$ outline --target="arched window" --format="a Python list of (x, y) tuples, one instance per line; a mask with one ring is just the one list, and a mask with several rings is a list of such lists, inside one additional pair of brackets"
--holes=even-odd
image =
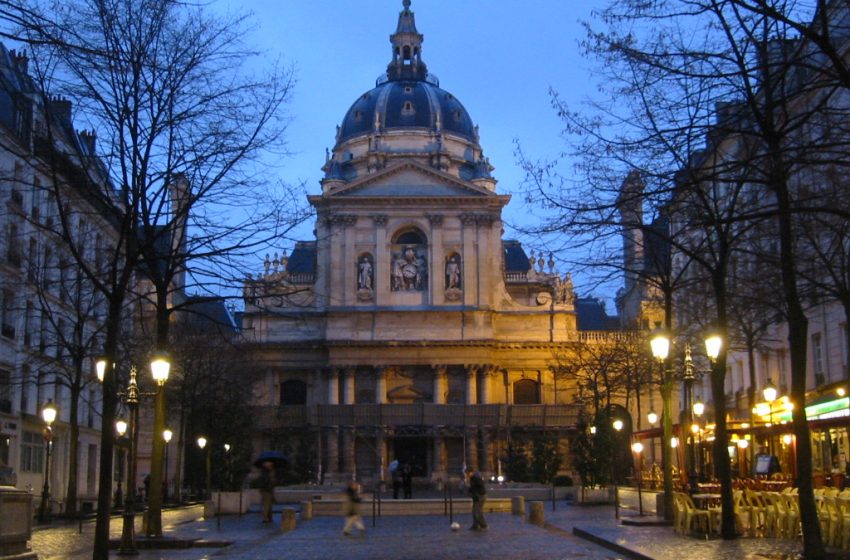
[(428, 269), (427, 260), (427, 244), (426, 237), (417, 229), (407, 229), (397, 233), (393, 240), (390, 257), (391, 267), (390, 271), (391, 275), (390, 282), (391, 290), (404, 292), (423, 291), (427, 290)]
[(536, 381), (529, 379), (520, 379), (514, 383), (513, 391), (514, 395), (513, 402), (518, 405), (529, 404), (539, 404), (539, 395), (538, 384)]
[(306, 383), (300, 380), (287, 380), (281, 384), (280, 395), (280, 405), (305, 405), (307, 400), (307, 388)]

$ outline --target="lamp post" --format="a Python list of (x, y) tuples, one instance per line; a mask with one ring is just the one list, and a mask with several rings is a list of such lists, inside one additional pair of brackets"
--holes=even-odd
[(697, 399), (693, 404), (691, 410), (693, 414), (693, 422), (691, 426), (691, 433), (698, 438), (698, 442), (694, 446), (693, 466), (697, 481), (702, 480), (704, 473), (703, 464), (704, 458), (703, 453), (701, 436), (702, 432), (702, 417), (705, 411), (705, 405), (702, 401)]
[[(152, 448), (150, 493), (147, 513), (146, 536), (158, 538), (162, 537), (162, 522), (161, 518), (162, 492), (163, 460), (165, 443), (163, 439), (158, 437), (153, 437)], [(155, 400), (154, 434), (162, 434), (165, 428), (165, 384), (170, 374), (170, 362), (167, 356), (161, 352), (154, 355), (151, 360), (151, 368), (153, 377), (157, 385)]]
[[(611, 460), (611, 480), (613, 485), (614, 497), (613, 495), (615, 514), (615, 519), (619, 519), (618, 485), (615, 476), (615, 461)], [(611, 424), (615, 431), (615, 450), (617, 447), (617, 441), (619, 434), (623, 427), (623, 422), (619, 419), (615, 419)], [(619, 454), (615, 454), (615, 456)]]
[(207, 446), (208, 439), (202, 435), (197, 438), (197, 445), (202, 451), (206, 449), (205, 458), (206, 487), (205, 497), (208, 501), (211, 497), (211, 463), (210, 450)]
[(638, 473), (637, 480), (637, 484), (639, 503), (639, 515), (643, 517), (642, 494), (642, 458), (641, 454), (643, 450), (643, 444), (639, 441), (635, 441), (632, 445), (632, 451), (636, 454), (637, 472)]
[[(135, 505), (136, 501), (135, 488), (137, 461), (138, 431), (138, 408), (140, 396), (153, 396), (153, 393), (143, 393), (139, 391), (137, 380), (137, 371), (135, 366), (130, 366), (129, 381), (126, 390), (118, 392), (118, 397), (122, 399), (127, 406), (128, 412), (127, 432), (129, 441), (128, 450), (127, 485), (125, 496), (125, 505), (122, 517), (122, 535), (118, 555), (138, 555), (135, 539)], [(106, 357), (98, 357), (95, 364), (98, 381), (103, 382), (108, 362)], [(158, 367), (154, 358), (151, 363), (152, 371), (156, 380)]]
[(670, 445), (672, 441), (672, 414), (671, 410), (672, 384), (672, 373), (668, 365), (668, 361), (671, 343), (670, 337), (666, 330), (659, 327), (654, 332), (650, 340), (652, 354), (658, 362), (661, 369), (661, 386), (660, 390), (662, 399), (662, 444), (663, 500), (663, 515), (666, 520), (672, 520), (674, 507), (673, 500), (672, 459), (672, 449)]
[(50, 463), (53, 434), (52, 425), (56, 418), (58, 412), (57, 408), (50, 398), (47, 403), (42, 407), (42, 418), (46, 425), (43, 432), (46, 453), (44, 475), (44, 480), (38, 518), (39, 522), (44, 522), (49, 519), (50, 509), (50, 490), (49, 486), (50, 470)]
[[(118, 461), (117, 462), (118, 466), (117, 485), (115, 497), (115, 508), (120, 508), (123, 503), (123, 498), (122, 481), (124, 474), (124, 461), (125, 463), (124, 451), (119, 447)], [(123, 438), (127, 432), (128, 426), (127, 422), (122, 419), (115, 420), (115, 430), (119, 438)], [(128, 491), (130, 490), (128, 482)]]
[(169, 444), (173, 436), (173, 432), (167, 428), (161, 433), (163, 438), (165, 446), (164, 472), (163, 477), (164, 482), (163, 499), (163, 503), (167, 502), (168, 496), (169, 495), (168, 488), (168, 456)]

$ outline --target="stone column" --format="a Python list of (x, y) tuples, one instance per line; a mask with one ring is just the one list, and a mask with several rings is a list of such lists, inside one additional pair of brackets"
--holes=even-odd
[(481, 369), (481, 375), (479, 391), (480, 391), (480, 404), (489, 404), (493, 401), (490, 393), (491, 387), (491, 380), (495, 370), (493, 366), (486, 366)]
[(379, 404), (387, 404), (387, 387), (386, 380), (388, 367), (379, 367), (375, 369), (376, 380), (375, 391), (375, 402)]
[[(331, 426), (326, 435), (327, 463), (325, 467), (326, 472), (336, 474), (340, 473), (339, 441), (340, 433), (338, 426)], [(339, 368), (331, 368), (327, 373), (328, 377), (327, 398), (329, 405), (339, 405), (339, 380), (340, 372)]]
[(469, 429), (468, 427), (466, 435), (466, 467), (477, 471), (479, 468), (478, 459), (477, 430), (476, 428)]
[(333, 405), (339, 404), (339, 368), (333, 368), (328, 371), (328, 383), (327, 387), (328, 391), (327, 400), (328, 404)]
[(347, 367), (344, 371), (343, 400), (343, 404), (350, 405), (355, 403), (355, 367)]
[(327, 464), (325, 468), (327, 473), (340, 473), (339, 454), (339, 431), (338, 427), (333, 427), (327, 431), (326, 436)]
[(353, 426), (343, 430), (342, 436), (343, 444), (343, 471), (347, 473), (352, 477), (356, 476), (356, 464), (355, 441), (355, 434)]
[(447, 474), (447, 454), (444, 436), (440, 435), (435, 435), (433, 439), (432, 475), (432, 477), (438, 477), (443, 478), (444, 482)]
[(448, 385), (447, 372), (447, 366), (443, 365), (433, 365), (433, 402), (436, 404), (446, 404), (447, 400)]
[(480, 462), (479, 466), (481, 470), (492, 474), (496, 471), (493, 466), (491, 438), (489, 433), (486, 428), (482, 428), (480, 432), (481, 438), (479, 453), (480, 457)]
[(477, 388), (476, 377), (478, 369), (477, 366), (469, 365), (466, 368), (467, 379), (466, 400), (466, 404), (470, 405), (473, 404), (477, 404)]

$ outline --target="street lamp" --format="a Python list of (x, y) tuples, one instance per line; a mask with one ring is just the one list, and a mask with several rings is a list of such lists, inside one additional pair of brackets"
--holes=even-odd
[(770, 379), (768, 379), (763, 389), (763, 395), (767, 403), (772, 403), (776, 400), (778, 396), (778, 392), (776, 388)]
[(202, 435), (197, 438), (197, 445), (202, 450), (206, 449), (205, 458), (206, 486), (206, 499), (211, 499), (211, 463), (210, 450), (207, 446), (208, 439)]
[(50, 510), (49, 502), (50, 498), (49, 480), (50, 474), (50, 463), (53, 434), (52, 425), (56, 419), (58, 410), (51, 398), (42, 408), (42, 418), (45, 424), (43, 435), (45, 443), (46, 455), (44, 475), (44, 481), (38, 518), (40, 522), (48, 521)]
[(653, 411), (655, 410), (651, 410), (647, 415), (647, 419), (650, 425), (653, 426), (657, 423), (658, 419), (658, 415)]
[(165, 450), (164, 473), (163, 477), (165, 482), (164, 487), (163, 502), (166, 502), (168, 498), (168, 452), (169, 446), (168, 446), (173, 436), (173, 432), (167, 428), (162, 432), (162, 436), (165, 444)]
[(642, 459), (641, 454), (643, 450), (643, 444), (639, 441), (637, 441), (632, 444), (632, 451), (636, 454), (637, 470), (638, 474), (637, 479), (637, 484), (639, 503), (639, 515), (643, 517), (642, 494)]
[[(619, 519), (618, 487), (614, 473), (615, 461), (611, 459), (611, 479), (613, 486), (614, 493), (613, 500), (614, 498), (615, 519)], [(619, 419), (615, 419), (611, 424), (615, 431), (615, 449), (617, 449), (617, 443), (618, 435), (624, 426), (623, 421)]]
[[(129, 441), (128, 451), (127, 488), (125, 494), (125, 505), (122, 517), (122, 535), (118, 555), (138, 555), (135, 539), (135, 491), (138, 436), (138, 411), (139, 399), (143, 396), (153, 396), (153, 393), (144, 393), (139, 391), (137, 380), (137, 371), (135, 366), (130, 367), (128, 386), (125, 391), (118, 391), (118, 397), (122, 399), (127, 406), (128, 412), (127, 432)], [(98, 379), (103, 382), (109, 358), (100, 357), (96, 359), (95, 366)], [(156, 380), (162, 373), (161, 365), (155, 363), (156, 358), (150, 363)], [(152, 488), (151, 496), (159, 493)], [(155, 442), (159, 438), (153, 438)]]
[[(163, 462), (165, 443), (163, 439), (158, 437), (152, 437), (151, 478), (149, 500), (147, 514), (146, 534), (150, 537), (162, 537), (162, 522), (161, 517), (163, 470)], [(164, 352), (158, 352), (151, 357), (151, 370), (153, 378), (157, 385), (155, 396), (154, 434), (162, 434), (165, 428), (165, 391), (164, 386), (169, 377), (170, 369), (170, 360)]]
[(667, 442), (672, 442), (673, 432), (672, 406), (671, 404), (673, 388), (672, 370), (667, 366), (670, 355), (670, 334), (659, 325), (651, 336), (649, 343), (653, 357), (657, 360), (661, 370), (661, 463), (664, 480), (664, 519), (673, 520), (673, 454), (672, 449)]
[[(117, 508), (121, 507), (123, 500), (122, 480), (124, 475), (124, 451), (119, 446), (118, 462), (118, 468), (117, 485), (115, 497), (114, 507)], [(122, 419), (117, 419), (115, 422), (115, 430), (117, 435), (122, 439), (127, 432), (128, 426), (127, 422)], [(128, 485), (128, 492), (129, 490), (129, 483)]]

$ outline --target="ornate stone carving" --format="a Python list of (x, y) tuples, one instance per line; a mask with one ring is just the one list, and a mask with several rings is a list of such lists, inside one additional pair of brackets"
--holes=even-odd
[(377, 214), (372, 216), (373, 221), (375, 225), (380, 226), (385, 226), (387, 223), (387, 215), (381, 214)]
[(443, 216), (438, 214), (428, 214), (426, 216), (432, 226), (438, 226), (442, 225), (443, 221)]

